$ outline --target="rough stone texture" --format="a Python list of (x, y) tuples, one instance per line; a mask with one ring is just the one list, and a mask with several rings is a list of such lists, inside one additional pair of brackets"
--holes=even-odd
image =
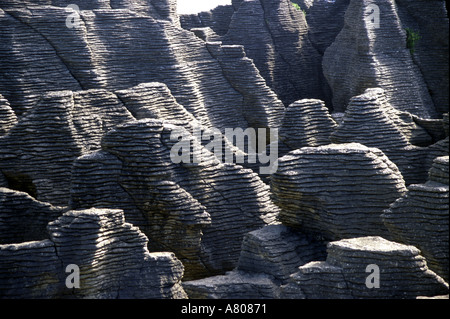
[[(333, 92), (333, 102), (334, 110), (340, 112), (344, 111), (352, 97), (363, 93), (367, 88), (380, 87), (384, 89), (388, 100), (394, 108), (425, 118), (434, 118), (439, 116), (419, 68), (413, 61), (410, 51), (406, 46), (406, 34), (399, 16), (395, 2), (391, 0), (352, 0), (346, 12), (344, 26), (334, 42), (325, 52), (323, 59), (323, 71)], [(366, 21), (369, 14), (368, 7), (371, 3), (379, 6), (381, 23), (378, 29), (371, 23)]]
[(398, 13), (404, 28), (409, 28), (419, 34), (420, 38), (415, 47), (413, 58), (414, 63), (417, 64), (430, 92), (431, 97), (438, 112), (445, 113), (449, 113), (449, 70), (448, 66), (449, 56), (449, 20), (445, 1), (439, 0), (430, 1), (420, 0), (395, 0), (398, 7)]
[(102, 150), (80, 158), (74, 163), (73, 180), (71, 191), (71, 205), (76, 208), (99, 207), (121, 207), (125, 212), (126, 218), (142, 228), (150, 239), (151, 250), (158, 250), (164, 248), (174, 252), (186, 267), (186, 277), (191, 278), (220, 273), (234, 268), (238, 260), (242, 239), (247, 232), (275, 222), (279, 209), (271, 202), (268, 186), (264, 184), (258, 176), (250, 170), (234, 164), (223, 164), (211, 153), (205, 149), (186, 131), (188, 141), (192, 141), (191, 155), (203, 154), (202, 163), (173, 163), (170, 156), (171, 150), (175, 143), (170, 137), (171, 133), (180, 128), (170, 123), (157, 120), (141, 120), (120, 126), (105, 135), (102, 141)]
[(280, 141), (287, 145), (292, 150), (298, 149), (304, 147), (315, 147), (330, 144), (330, 136), (337, 127), (337, 125), (329, 113), (323, 101), (311, 99), (306, 99), (304, 100), (300, 100), (290, 105), (286, 110), (279, 134), (280, 136)]
[[(396, 111), (388, 101), (384, 90), (380, 88), (372, 88), (366, 90), (363, 95), (356, 96), (351, 99), (344, 116), (339, 126), (331, 135), (330, 140), (335, 143), (348, 143), (353, 142), (380, 149), (397, 165), (405, 180), (406, 184), (419, 183), (425, 182), (431, 165), (429, 159), (430, 153), (436, 157), (448, 154), (448, 148), (441, 147), (442, 142), (436, 145), (432, 145), (436, 138), (442, 138), (444, 133), (442, 120), (434, 120), (428, 124), (428, 130), (418, 125), (425, 121), (406, 112)], [(434, 126), (440, 127), (434, 135), (435, 139), (428, 133)]]
[[(171, 253), (149, 253), (146, 246), (148, 239), (135, 227), (125, 222), (123, 212), (119, 210), (91, 210), (69, 211), (48, 225), (49, 239), (18, 244), (0, 245), (0, 297), (5, 298), (87, 298), (91, 299), (114, 298), (185, 298), (186, 294), (179, 283), (183, 274), (183, 264)], [(67, 265), (76, 264), (80, 270), (80, 289), (68, 289), (65, 284), (66, 278), (70, 273), (65, 272)]]
[(283, 225), (271, 225), (249, 233), (244, 237), (238, 265), (235, 270), (224, 275), (184, 282), (183, 286), (190, 298), (200, 299), (217, 298), (233, 299), (238, 298), (252, 298), (256, 299), (275, 298), (280, 298), (281, 286), (288, 283), (291, 274), (295, 273), (299, 266), (314, 260), (326, 260), (326, 243), (297, 232)]
[[(311, 299), (325, 298), (334, 299), (362, 298), (379, 299), (408, 299), (420, 296), (429, 296), (444, 295), (448, 293), (448, 284), (440, 277), (428, 269), (426, 261), (417, 248), (389, 241), (379, 237), (359, 237), (329, 243), (327, 260), (323, 262), (312, 262), (300, 267), (298, 272), (291, 277), (291, 283), (282, 289), (281, 296), (287, 298), (295, 297), (296, 289), (300, 297)], [(367, 276), (373, 274), (373, 270), (365, 271), (369, 265), (378, 265), (380, 272), (380, 287), (369, 289), (366, 285)]]
[(14, 112), (11, 108), (8, 101), (0, 94), (0, 137), (7, 134), (7, 133), (17, 122), (17, 118)]
[(48, 203), (40, 202), (35, 200), (26, 193), (14, 191), (7, 188), (0, 188), (0, 244), (8, 244), (47, 239), (47, 233), (46, 228), (48, 223), (63, 214), (65, 210), (60, 207), (55, 207)]
[(295, 231), (292, 229), (283, 225), (273, 225), (248, 233), (244, 238), (237, 269), (244, 272), (264, 273), (273, 277), (279, 282), (283, 283), (287, 281), (292, 273), (294, 273), (299, 266), (314, 260), (325, 260), (326, 256), (326, 244), (320, 241)]
[(135, 119), (115, 95), (104, 90), (89, 90), (76, 92), (66, 91), (50, 92), (44, 95), (39, 102), (33, 109), (20, 119), (16, 126), (10, 129), (9, 134), (0, 138), (0, 169), (7, 179), (9, 187), (26, 192), (38, 200), (62, 206), (68, 205), (72, 163), (79, 156), (99, 149), (102, 135), (116, 125)]
[[(241, 110), (245, 108), (243, 95), (237, 92), (225, 77), (218, 61), (212, 57), (204, 42), (192, 33), (182, 29), (169, 20), (159, 18), (157, 14), (148, 15), (125, 9), (100, 9), (80, 11), (80, 26), (75, 28), (66, 28), (65, 23), (68, 14), (63, 8), (38, 6), (27, 9), (13, 9), (8, 6), (2, 7), (0, 23), (2, 43), (8, 43), (0, 53), (0, 91), (9, 101), (13, 110), (20, 116), (35, 105), (40, 96), (50, 88), (54, 90), (106, 89), (110, 91), (126, 90), (141, 83), (154, 82), (165, 83), (178, 103), (182, 105), (203, 125), (222, 129), (226, 127), (238, 127), (247, 128), (249, 124)], [(262, 98), (266, 92), (254, 92)], [(35, 59), (39, 48), (39, 62)], [(224, 120), (223, 113), (228, 114)], [(20, 33), (21, 37), (13, 36)]]
[(386, 225), (396, 241), (415, 246), (420, 249), (423, 256), (427, 259), (428, 267), (448, 282), (449, 278), (449, 188), (449, 156), (435, 158), (433, 166), (430, 170), (429, 180), (426, 184), (412, 185), (408, 188), (407, 194), (393, 203), (390, 208), (386, 210), (382, 216)]
[(237, 44), (244, 45), (247, 56), (252, 59), (269, 87), (273, 89), (286, 106), (297, 100), (307, 98), (315, 98), (324, 100), (328, 106), (331, 102), (329, 89), (325, 79), (322, 74), (321, 61), (321, 56), (311, 43), (308, 34), (308, 27), (303, 13), (295, 8), (289, 0), (278, 1), (268, 0), (259, 0), (257, 1), (242, 1), (232, 17), (228, 32), (222, 38), (223, 43), (232, 45)]
[(201, 12), (197, 14), (192, 14), (180, 15), (180, 19), (181, 27), (187, 30), (191, 30), (195, 28), (203, 28), (208, 27), (212, 29), (216, 33), (219, 35), (224, 35), (227, 33), (233, 15), (235, 11), (233, 5), (222, 5), (215, 8), (210, 11)]
[(308, 26), (309, 40), (322, 56), (326, 49), (332, 44), (344, 25), (344, 16), (347, 8), (351, 0), (336, 0), (332, 1), (324, 0), (294, 0), (293, 2), (298, 4), (304, 10)]
[(308, 147), (293, 151), (280, 158), (278, 170), (271, 178), (271, 187), (274, 203), (280, 207), (280, 220), (283, 224), (299, 229), (303, 232), (319, 234), (330, 240), (374, 235), (389, 236), (381, 218), (382, 211), (388, 208), (391, 203), (406, 193), (406, 188), (401, 174), (398, 169), (379, 149), (366, 147), (360, 144), (335, 144), (313, 148)]
[(271, 277), (263, 274), (247, 273), (232, 271), (225, 275), (210, 277), (193, 281), (187, 281), (182, 284), (185, 291), (190, 299), (277, 299), (280, 293), (278, 285), (273, 281)]

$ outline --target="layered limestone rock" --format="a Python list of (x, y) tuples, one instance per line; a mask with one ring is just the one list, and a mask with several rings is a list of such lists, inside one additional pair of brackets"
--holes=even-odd
[(25, 191), (38, 200), (62, 206), (68, 205), (71, 173), (73, 161), (79, 156), (100, 148), (100, 142), (102, 135), (115, 126), (135, 119), (115, 95), (104, 90), (90, 90), (77, 92), (67, 91), (51, 92), (43, 96), (38, 104), (19, 121), (14, 127), (9, 130), (9, 134), (0, 138), (0, 168), (8, 183), (8, 187), (21, 191)]
[(224, 275), (183, 282), (183, 286), (190, 299), (218, 299), (253, 298), (257, 299), (274, 298), (280, 298), (281, 286), (289, 282), (291, 274), (295, 273), (298, 267), (314, 260), (326, 260), (326, 244), (311, 237), (297, 232), (283, 225), (271, 225), (247, 234), (244, 238), (238, 264), (236, 269)]
[(271, 187), (274, 203), (280, 207), (280, 221), (285, 225), (299, 229), (303, 232), (319, 234), (329, 240), (375, 235), (384, 236), (389, 236), (388, 232), (382, 221), (381, 216), (383, 210), (388, 208), (389, 204), (405, 194), (406, 188), (401, 174), (396, 165), (391, 162), (379, 149), (366, 147), (360, 144), (335, 144), (316, 148), (308, 147), (293, 151), (278, 159), (278, 170), (271, 178)]
[(329, 89), (322, 74), (321, 61), (321, 56), (311, 43), (308, 36), (308, 29), (304, 14), (295, 8), (289, 0), (278, 1), (268, 0), (259, 0), (257, 1), (241, 1), (233, 16), (227, 34), (222, 37), (223, 44), (233, 45), (243, 45), (247, 56), (252, 59), (269, 87), (273, 89), (286, 106), (297, 100), (307, 98), (317, 98), (325, 101), (328, 105), (330, 101)]
[(328, 254), (326, 262), (312, 262), (300, 267), (298, 272), (291, 277), (291, 282), (283, 288), (281, 294), (282, 298), (289, 298), (304, 297), (308, 299), (359, 299), (364, 298), (379, 299), (409, 299), (421, 296), (432, 296), (448, 294), (448, 284), (440, 277), (428, 269), (426, 260), (415, 246), (409, 246), (386, 240), (380, 237), (359, 237), (329, 243), (327, 250)]
[(407, 194), (393, 203), (383, 214), (383, 220), (396, 241), (415, 246), (420, 249), (423, 256), (427, 259), (428, 267), (446, 280), (447, 282), (449, 278), (449, 234), (448, 229), (449, 225), (449, 156), (435, 158), (433, 166), (430, 170), (429, 181), (424, 184), (409, 185)]
[[(248, 96), (258, 96), (261, 100), (274, 98), (274, 94), (265, 88), (261, 91), (253, 87), (249, 94), (243, 94), (241, 84), (237, 90), (224, 73), (220, 64), (211, 54), (204, 41), (173, 23), (171, 18), (163, 18), (160, 12), (165, 11), (172, 12), (174, 1), (142, 1), (160, 9), (151, 10), (150, 14), (135, 9), (131, 3), (100, 8), (89, 6), (79, 13), (66, 11), (64, 7), (48, 6), (30, 6), (27, 10), (4, 4), (0, 17), (1, 41), (8, 44), (0, 53), (0, 91), (9, 101), (13, 110), (20, 116), (33, 107), (41, 95), (48, 90), (83, 90), (103, 88), (111, 92), (129, 89), (142, 83), (157, 82), (166, 84), (174, 98), (204, 126), (222, 129), (230, 127), (248, 128), (250, 124), (242, 110), (249, 110), (249, 104), (264, 110), (265, 104), (255, 105), (255, 101), (248, 102)], [(228, 61), (228, 69), (232, 68), (231, 63), (236, 62), (235, 68), (243, 67), (240, 58)], [(245, 67), (254, 74), (258, 71), (252, 62)], [(250, 75), (245, 77), (250, 84), (255, 82)], [(72, 18), (67, 28), (66, 21), (72, 13)]]
[(330, 137), (333, 132), (337, 128), (337, 124), (331, 116), (323, 101), (312, 99), (306, 99), (297, 101), (290, 105), (286, 110), (279, 133), (280, 137), (280, 141), (288, 146), (290, 150), (294, 150), (304, 147), (315, 147), (330, 144)]
[(339, 126), (331, 135), (330, 140), (335, 143), (348, 143), (353, 142), (380, 149), (397, 165), (405, 180), (406, 184), (419, 183), (425, 182), (431, 165), (428, 160), (430, 153), (436, 157), (448, 154), (448, 150), (440, 146), (441, 142), (437, 145), (432, 145), (436, 139), (428, 133), (433, 131), (432, 127), (436, 126), (435, 133), (430, 133), (438, 138), (444, 134), (443, 122), (438, 120), (429, 121), (428, 129), (422, 127), (417, 124), (427, 125), (425, 121), (406, 112), (396, 111), (388, 101), (384, 90), (380, 88), (366, 89), (364, 94), (353, 97), (350, 101), (344, 116)]
[(403, 27), (409, 29), (420, 37), (413, 49), (413, 62), (418, 65), (429, 90), (431, 97), (438, 112), (445, 113), (449, 113), (449, 73), (448, 69), (449, 57), (449, 22), (446, 4), (444, 1), (406, 0), (396, 0), (398, 11)]
[(344, 25), (344, 16), (347, 8), (351, 0), (336, 0), (332, 1), (314, 0), (313, 1), (307, 0), (294, 0), (293, 2), (298, 4), (305, 13), (306, 18), (308, 25), (309, 38), (313, 45), (322, 56), (326, 49), (332, 44)]
[(8, 101), (0, 94), (0, 137), (7, 134), (7, 133), (17, 122), (17, 118), (14, 112), (11, 108)]
[[(385, 90), (388, 102), (397, 110), (405, 111), (417, 116), (427, 118), (434, 118), (439, 116), (419, 68), (413, 61), (410, 51), (407, 47), (407, 36), (399, 16), (395, 2), (390, 0), (368, 0), (360, 1), (355, 0), (350, 2), (346, 12), (344, 26), (334, 42), (325, 52), (323, 59), (323, 71), (333, 92), (333, 104), (335, 111), (341, 112), (345, 110), (351, 98), (364, 92), (369, 87), (380, 87)], [(372, 16), (375, 9), (375, 16), (379, 13), (380, 21)]]
[(14, 191), (7, 188), (0, 188), (0, 244), (8, 244), (42, 240), (47, 238), (47, 224), (63, 214), (66, 210), (61, 207), (55, 207), (48, 203), (40, 202), (34, 199), (26, 193)]
[(181, 27), (187, 30), (190, 30), (198, 28), (211, 28), (216, 34), (221, 36), (227, 34), (231, 20), (235, 10), (232, 5), (222, 5), (215, 8), (210, 11), (206, 11), (195, 14), (190, 14), (180, 15), (180, 19)]
[[(0, 297), (5, 298), (85, 298), (94, 299), (131, 298), (185, 298), (186, 294), (179, 283), (183, 274), (183, 264), (171, 253), (150, 253), (147, 249), (147, 238), (139, 229), (124, 221), (124, 214), (121, 210), (92, 209), (88, 210), (69, 211), (48, 225), (48, 239), (17, 244), (0, 245)], [(78, 280), (72, 278), (75, 274), (73, 269), (79, 270), (79, 288), (70, 286), (76, 284)], [(71, 268), (74, 264), (77, 268)]]
[(204, 148), (189, 132), (185, 131), (184, 140), (187, 144), (188, 159), (193, 160), (195, 156), (203, 156), (198, 163), (174, 160), (174, 156), (178, 154), (178, 137), (181, 127), (158, 120), (141, 120), (120, 126), (105, 135), (102, 141), (102, 150), (80, 158), (74, 163), (73, 180), (71, 191), (71, 205), (76, 208), (97, 207), (119, 207), (125, 211), (126, 218), (141, 227), (150, 239), (150, 249), (158, 251), (162, 249), (173, 251), (186, 267), (186, 277), (191, 278), (220, 273), (234, 268), (238, 260), (243, 236), (248, 232), (275, 222), (279, 209), (271, 202), (269, 189), (253, 171), (234, 164), (222, 164), (214, 154)]

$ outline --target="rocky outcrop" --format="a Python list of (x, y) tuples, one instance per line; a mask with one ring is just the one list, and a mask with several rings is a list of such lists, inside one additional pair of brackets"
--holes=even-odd
[(17, 122), (17, 118), (14, 112), (11, 108), (8, 101), (0, 94), (0, 137), (7, 134), (7, 133)]
[(314, 98), (324, 100), (328, 106), (330, 101), (329, 89), (322, 74), (321, 63), (321, 56), (311, 43), (308, 34), (308, 27), (303, 13), (295, 8), (290, 1), (284, 0), (280, 1), (263, 0), (259, 1), (244, 1), (240, 3), (238, 8), (232, 17), (228, 32), (222, 38), (223, 44), (234, 45), (238, 44), (244, 46), (247, 56), (252, 59), (269, 87), (273, 89), (286, 106), (297, 100), (307, 98)]
[(449, 54), (449, 22), (446, 4), (444, 1), (404, 0), (396, 0), (398, 14), (401, 20), (403, 28), (408, 28), (420, 36), (419, 40), (414, 47), (413, 58), (414, 63), (417, 64), (424, 79), (438, 113), (449, 113), (449, 72), (448, 68)]
[(281, 142), (285, 144), (292, 150), (298, 149), (304, 147), (315, 147), (330, 144), (330, 137), (333, 132), (337, 128), (337, 124), (331, 116), (323, 101), (312, 99), (306, 99), (297, 101), (290, 105), (286, 110), (279, 133)]
[(321, 55), (323, 55), (326, 49), (332, 44), (344, 25), (344, 16), (347, 8), (351, 0), (336, 0), (332, 1), (312, 0), (314, 1), (306, 0), (294, 0), (293, 3), (297, 3), (304, 11), (308, 27), (309, 38), (311, 42)]
[[(80, 4), (80, 9), (88, 9), (79, 13), (78, 25), (71, 28), (66, 27), (66, 20), (69, 14), (63, 7), (49, 6), (31, 6), (26, 10), (5, 5), (1, 11), (2, 43), (8, 43), (5, 50), (0, 52), (0, 91), (9, 101), (13, 110), (20, 116), (33, 107), (41, 95), (50, 90), (72, 90), (105, 89), (111, 92), (128, 89), (141, 83), (158, 82), (166, 84), (176, 101), (204, 125), (222, 129), (226, 127), (238, 127), (247, 128), (249, 124), (241, 110), (246, 108), (244, 104), (245, 97), (235, 90), (224, 75), (219, 62), (212, 57), (204, 42), (188, 31), (182, 29), (169, 18), (165, 19), (158, 13), (164, 8), (171, 12), (171, 7), (164, 6), (165, 1), (159, 1), (161, 10), (152, 10), (150, 16), (132, 7), (128, 10), (123, 9), (124, 5), (110, 8), (94, 8)], [(36, 60), (35, 48), (39, 48), (39, 61)], [(266, 91), (256, 92), (263, 100)], [(226, 120), (221, 116), (225, 111), (227, 115)], [(120, 37), (115, 33), (120, 29)], [(151, 1), (155, 7), (157, 1)], [(22, 34), (16, 38), (14, 34)]]
[(449, 235), (448, 231), (449, 215), (449, 205), (448, 201), (449, 195), (449, 156), (435, 158), (433, 166), (430, 170), (429, 181), (424, 184), (418, 184), (409, 186), (408, 191), (403, 197), (391, 204), (390, 208), (386, 210), (382, 216), (385, 223), (392, 234), (396, 241), (415, 246), (420, 249), (422, 254), (427, 260), (429, 268), (448, 281), (449, 277)]
[(63, 214), (66, 210), (65, 208), (52, 206), (51, 204), (37, 201), (26, 193), (16, 191), (6, 188), (0, 188), (0, 244), (8, 244), (42, 240), (47, 238), (47, 224)]
[(253, 171), (234, 164), (223, 164), (211, 153), (204, 148), (186, 131), (185, 139), (188, 143), (189, 158), (203, 154), (201, 163), (174, 163), (172, 149), (178, 142), (178, 138), (174, 141), (171, 135), (181, 128), (170, 123), (157, 120), (141, 120), (120, 126), (105, 135), (102, 141), (102, 150), (80, 158), (74, 163), (73, 180), (71, 191), (71, 205), (75, 208), (100, 207), (121, 207), (125, 212), (126, 218), (141, 227), (150, 239), (150, 249), (157, 251), (163, 248), (174, 252), (186, 267), (186, 278), (194, 278), (208, 274), (217, 274), (234, 268), (238, 260), (242, 238), (248, 232), (275, 222), (279, 210), (271, 201), (268, 188)]
[(221, 36), (226, 34), (229, 28), (230, 23), (235, 10), (232, 5), (222, 5), (215, 8), (210, 11), (206, 11), (195, 14), (190, 14), (180, 15), (180, 19), (181, 27), (187, 30), (191, 30), (197, 28), (211, 28), (216, 34)]
[(406, 184), (419, 183), (425, 182), (431, 165), (428, 159), (431, 153), (436, 157), (449, 154), (441, 142), (437, 145), (432, 145), (436, 139), (427, 132), (435, 136), (444, 134), (443, 121), (433, 120), (430, 124), (436, 121), (438, 134), (432, 133), (432, 129), (425, 129), (417, 124), (426, 125), (426, 121), (408, 113), (395, 110), (387, 100), (385, 90), (378, 88), (366, 89), (364, 94), (351, 98), (343, 119), (338, 127), (331, 135), (330, 140), (335, 143), (348, 143), (353, 142), (380, 149), (397, 165), (405, 180)]
[[(135, 227), (125, 222), (123, 212), (119, 210), (91, 210), (69, 211), (48, 225), (48, 239), (17, 244), (0, 245), (0, 297), (5, 298), (81, 298), (85, 299), (140, 298), (185, 298), (186, 296), (179, 282), (183, 274), (183, 266), (172, 253), (149, 253), (146, 246), (148, 239)], [(76, 280), (69, 277), (76, 274), (66, 266), (76, 265), (79, 270), (79, 288), (67, 286), (67, 282), (75, 284)]]
[(326, 245), (322, 242), (297, 232), (283, 225), (271, 225), (247, 234), (244, 238), (238, 264), (236, 269), (224, 275), (211, 277), (198, 280), (183, 282), (183, 286), (189, 297), (195, 299), (236, 299), (245, 299), (249, 298), (262, 299), (280, 298), (281, 286), (288, 283), (291, 274), (295, 273), (299, 266), (314, 260), (326, 260)]
[[(335, 111), (341, 112), (345, 110), (351, 98), (363, 93), (367, 88), (378, 87), (385, 89), (388, 102), (397, 110), (405, 111), (417, 116), (427, 118), (434, 118), (439, 116), (419, 68), (413, 61), (410, 51), (406, 46), (407, 40), (406, 32), (403, 28), (395, 2), (390, 0), (364, 1), (351, 0), (346, 12), (344, 26), (334, 42), (325, 52), (323, 59), (323, 71), (333, 92), (333, 104)], [(369, 21), (371, 11), (371, 5), (377, 5), (382, 21), (377, 27), (376, 21)]]
[(90, 90), (77, 92), (67, 91), (51, 92), (43, 96), (38, 104), (19, 121), (14, 127), (9, 130), (9, 134), (0, 138), (0, 169), (8, 182), (8, 187), (21, 191), (25, 191), (38, 200), (62, 206), (68, 206), (72, 163), (77, 157), (100, 148), (101, 137), (114, 126), (135, 119), (115, 95), (104, 90)]
[(271, 187), (274, 203), (280, 207), (280, 221), (284, 224), (304, 232), (319, 234), (329, 240), (336, 240), (355, 237), (376, 235), (381, 236), (390, 236), (380, 217), (384, 210), (407, 191), (401, 174), (397, 167), (378, 149), (366, 147), (360, 144), (347, 144), (339, 145), (335, 144), (316, 148), (306, 147), (289, 153), (278, 160), (279, 164), (278, 170), (271, 178)]
[(358, 238), (348, 239), (329, 243), (327, 250), (328, 254), (326, 262), (312, 262), (300, 267), (298, 272), (291, 277), (291, 282), (282, 289), (281, 297), (290, 298), (304, 297), (308, 299), (359, 299), (363, 298), (378, 299), (411, 299), (420, 296), (431, 296), (448, 294), (448, 284), (440, 277), (428, 269), (426, 260), (415, 247), (388, 241), (380, 237), (362, 237)]

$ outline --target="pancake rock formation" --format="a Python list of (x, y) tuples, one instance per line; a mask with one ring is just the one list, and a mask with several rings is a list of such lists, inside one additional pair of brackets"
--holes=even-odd
[[(48, 238), (44, 240), (0, 245), (0, 297), (5, 298), (109, 298), (187, 298), (180, 284), (183, 273), (183, 264), (171, 253), (149, 253), (146, 246), (148, 239), (139, 229), (124, 221), (124, 213), (119, 210), (88, 210), (69, 211), (47, 225)], [(78, 279), (68, 278), (74, 265), (78, 271)]]

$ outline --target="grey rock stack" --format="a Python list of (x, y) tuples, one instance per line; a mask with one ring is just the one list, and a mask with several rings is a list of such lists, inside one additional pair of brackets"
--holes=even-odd
[(280, 298), (282, 286), (289, 283), (291, 274), (295, 273), (298, 267), (314, 260), (326, 260), (326, 244), (311, 237), (297, 232), (283, 225), (271, 225), (249, 233), (244, 238), (239, 261), (236, 269), (226, 274), (192, 281), (183, 281), (183, 286), (189, 297), (201, 299), (210, 298), (242, 299), (251, 298), (259, 299), (274, 298)]
[(383, 214), (383, 220), (396, 241), (415, 246), (421, 250), (422, 254), (427, 260), (429, 268), (448, 281), (449, 277), (449, 235), (448, 231), (449, 223), (449, 156), (441, 157), (435, 159), (433, 166), (430, 170), (429, 181), (424, 184), (409, 185), (407, 194), (393, 203)]
[(292, 150), (298, 149), (304, 147), (313, 147), (331, 144), (330, 137), (331, 135), (337, 127), (337, 124), (331, 116), (323, 101), (314, 99), (306, 99), (297, 101), (291, 104), (286, 110), (279, 134), (280, 136), (280, 141), (287, 145)]
[(355, 237), (376, 235), (383, 236), (389, 235), (382, 221), (381, 216), (383, 210), (388, 208), (391, 203), (406, 193), (406, 188), (400, 171), (379, 149), (366, 147), (360, 144), (335, 144), (313, 148), (308, 147), (293, 151), (280, 158), (278, 171), (272, 175), (271, 184), (274, 203), (280, 207), (280, 221), (285, 225), (296, 228), (304, 232), (319, 234), (329, 240), (336, 240)]
[(222, 5), (215, 8), (210, 11), (206, 11), (195, 14), (190, 14), (180, 15), (180, 19), (181, 27), (187, 30), (191, 30), (197, 28), (211, 28), (216, 34), (221, 36), (227, 34), (231, 20), (235, 10), (232, 5)]
[(71, 190), (72, 206), (77, 208), (98, 207), (119, 207), (124, 209), (127, 220), (132, 220), (143, 229), (151, 241), (150, 245), (157, 251), (163, 247), (177, 254), (186, 266), (186, 278), (194, 278), (208, 274), (222, 273), (235, 267), (238, 260), (243, 236), (248, 232), (275, 222), (279, 209), (271, 202), (269, 189), (253, 171), (234, 164), (223, 164), (211, 153), (207, 151), (190, 136), (193, 145), (189, 156), (203, 154), (203, 161), (199, 163), (183, 163), (175, 164), (171, 159), (171, 150), (177, 141), (171, 140), (171, 133), (181, 128), (169, 122), (147, 119), (119, 126), (104, 136), (101, 151), (80, 158), (74, 163), (73, 182)]
[(52, 204), (37, 201), (26, 193), (16, 191), (6, 188), (0, 187), (0, 244), (8, 244), (47, 239), (47, 224), (63, 214), (67, 209), (50, 205)]
[(256, 1), (242, 1), (232, 17), (228, 32), (222, 38), (223, 44), (234, 45), (244, 45), (247, 56), (252, 59), (269, 87), (273, 89), (286, 106), (297, 100), (307, 98), (318, 98), (329, 104), (330, 100), (329, 89), (325, 79), (322, 74), (321, 56), (311, 43), (308, 36), (308, 27), (303, 13), (295, 8), (289, 0), (278, 1), (268, 0), (260, 0)]
[[(380, 87), (384, 89), (388, 100), (395, 109), (426, 118), (435, 118), (439, 115), (428, 91), (427, 86), (421, 75), (419, 67), (414, 63), (409, 50), (406, 46), (407, 40), (406, 31), (402, 29), (402, 25), (395, 2), (390, 0), (363, 0), (352, 0), (346, 12), (344, 26), (334, 42), (325, 52), (323, 59), (323, 70), (333, 92), (333, 104), (335, 111), (343, 112), (352, 97), (363, 93), (367, 88)], [(381, 22), (378, 27), (375, 21), (369, 21), (373, 3), (379, 10)]]
[(21, 191), (27, 192), (38, 200), (62, 206), (67, 206), (69, 200), (70, 178), (73, 161), (79, 156), (99, 149), (101, 136), (114, 126), (134, 119), (130, 112), (125, 108), (115, 95), (103, 90), (89, 90), (74, 93), (70, 91), (57, 91), (46, 94), (34, 108), (19, 120), (18, 124), (9, 130), (9, 134), (0, 138), (0, 166), (3, 173), (9, 182), (9, 186)]
[(298, 272), (291, 277), (291, 283), (284, 288), (282, 294), (286, 298), (292, 297), (296, 287), (307, 299), (327, 298), (332, 299), (358, 299), (362, 298), (381, 299), (401, 298), (402, 299), (415, 298), (419, 296), (431, 296), (448, 294), (448, 284), (440, 277), (428, 269), (426, 260), (414, 246), (408, 246), (386, 240), (376, 236), (347, 239), (329, 243), (327, 260), (323, 262), (312, 262), (300, 267)]
[(388, 101), (384, 90), (380, 88), (366, 89), (363, 94), (351, 98), (343, 118), (339, 126), (331, 135), (330, 140), (335, 143), (348, 143), (353, 142), (380, 149), (397, 165), (405, 180), (406, 184), (419, 183), (425, 182), (431, 165), (428, 159), (431, 152), (434, 157), (448, 155), (448, 150), (440, 146), (441, 142), (437, 145), (432, 145), (434, 141), (426, 129), (418, 125), (420, 119), (407, 113), (396, 110)]
[[(180, 284), (183, 273), (183, 265), (170, 253), (149, 253), (146, 246), (148, 239), (135, 227), (125, 222), (123, 212), (119, 210), (91, 210), (69, 211), (48, 225), (48, 239), (17, 244), (0, 245), (0, 297), (5, 298), (154, 298), (185, 298), (186, 295)], [(79, 288), (67, 286), (70, 272), (66, 273), (69, 265), (76, 265), (79, 270)]]
[(0, 137), (7, 134), (7, 133), (17, 122), (17, 118), (14, 112), (11, 108), (8, 101), (0, 94)]

